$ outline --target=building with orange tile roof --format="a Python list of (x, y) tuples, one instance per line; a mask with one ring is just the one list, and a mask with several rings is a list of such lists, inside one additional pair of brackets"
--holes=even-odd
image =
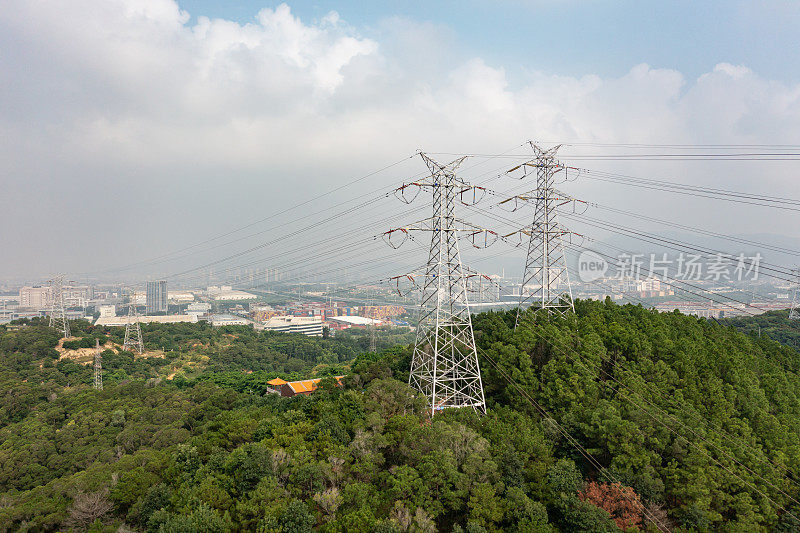
[[(281, 396), (290, 397), (300, 394), (309, 394), (313, 392), (318, 388), (318, 384), (323, 378), (311, 379), (291, 382), (287, 382), (280, 388)], [(335, 378), (340, 386), (341, 384), (341, 379), (345, 376), (335, 376)]]

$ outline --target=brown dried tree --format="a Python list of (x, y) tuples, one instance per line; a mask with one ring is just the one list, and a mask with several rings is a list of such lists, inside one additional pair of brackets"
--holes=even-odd
[(619, 483), (604, 483), (591, 481), (586, 483), (584, 490), (579, 493), (581, 500), (589, 502), (596, 506), (605, 510), (610, 514), (616, 525), (622, 529), (641, 526), (644, 507), (639, 497), (631, 487), (624, 486)]
[(108, 490), (104, 489), (99, 491), (90, 493), (78, 492), (74, 498), (69, 511), (68, 525), (79, 528), (86, 528), (96, 520), (103, 517), (112, 509), (113, 505), (107, 500)]

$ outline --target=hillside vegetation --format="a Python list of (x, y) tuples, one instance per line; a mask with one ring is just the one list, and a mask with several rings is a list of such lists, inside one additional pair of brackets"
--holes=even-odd
[(789, 310), (783, 310), (769, 311), (759, 315), (720, 319), (721, 324), (731, 326), (744, 333), (754, 336), (765, 336), (800, 351), (800, 320), (792, 320), (788, 319)]
[[(431, 417), (406, 384), (411, 350), (403, 345), (367, 355), (354, 339), (316, 339), (187, 325), (147, 329), (145, 343), (164, 350), (164, 357), (141, 358), (105, 351), (106, 390), (91, 390), (91, 368), (66, 359), (55, 361), (57, 335), (39, 324), (0, 335), (0, 530), (58, 531), (62, 530), (184, 532), (272, 531), (389, 532), (420, 531), (603, 531), (634, 530), (711, 531), (797, 531), (800, 527), (800, 375), (800, 354), (778, 343), (676, 313), (664, 314), (609, 302), (576, 302), (576, 316), (548, 319), (529, 315), (515, 332), (512, 313), (485, 313), (474, 318), (488, 408), (486, 417), (456, 409)], [(283, 398), (260, 389), (268, 375), (348, 373), (341, 388), (330, 378), (310, 397)], [(169, 380), (175, 362), (194, 358), (203, 362)], [(120, 335), (118, 331), (95, 332), (84, 326), (83, 335)]]

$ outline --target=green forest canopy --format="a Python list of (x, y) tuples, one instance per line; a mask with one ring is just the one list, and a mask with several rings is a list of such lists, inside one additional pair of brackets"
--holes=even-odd
[[(122, 524), (135, 531), (613, 531), (623, 529), (690, 531), (798, 531), (800, 453), (800, 354), (777, 342), (676, 313), (659, 313), (630, 305), (577, 301), (575, 316), (548, 319), (529, 314), (515, 332), (512, 313), (486, 313), (473, 317), (489, 414), (450, 410), (429, 419), (423, 404), (406, 385), (411, 349), (387, 344), (380, 354), (365, 354), (365, 339), (318, 339), (194, 325), (145, 328), (145, 343), (164, 348), (164, 358), (138, 358), (105, 350), (106, 390), (91, 390), (91, 367), (56, 357), (57, 334), (40, 324), (0, 334), (0, 530), (116, 530)], [(328, 378), (312, 396), (287, 398), (265, 393), (260, 385), (268, 375), (319, 375), (349, 367), (344, 388)], [(203, 357), (195, 372), (162, 379), (176, 361)], [(119, 336), (119, 331), (94, 331), (85, 324), (79, 334)]]
[(788, 310), (776, 310), (753, 316), (729, 318), (720, 320), (721, 324), (731, 326), (749, 335), (766, 336), (774, 340), (800, 350), (800, 320), (790, 320)]

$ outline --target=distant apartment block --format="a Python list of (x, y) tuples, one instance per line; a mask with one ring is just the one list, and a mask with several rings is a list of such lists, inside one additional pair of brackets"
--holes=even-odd
[(66, 307), (86, 307), (91, 299), (94, 297), (94, 291), (92, 286), (64, 286), (63, 289), (64, 302)]
[(146, 310), (147, 314), (166, 312), (168, 309), (167, 302), (168, 298), (167, 283), (164, 279), (157, 281), (148, 281), (146, 284)]
[(19, 307), (27, 309), (42, 310), (49, 309), (52, 303), (52, 299), (51, 297), (52, 291), (51, 287), (31, 287), (27, 286), (21, 288), (19, 292)]

